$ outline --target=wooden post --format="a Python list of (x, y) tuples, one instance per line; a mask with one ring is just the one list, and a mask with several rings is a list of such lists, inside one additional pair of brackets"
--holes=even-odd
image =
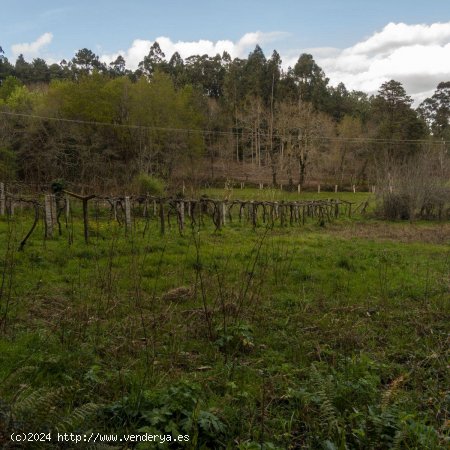
[(321, 191), (321, 186), (319, 183), (318, 186), (317, 192), (320, 193)]
[(253, 227), (256, 227), (257, 219), (257, 208), (253, 201), (251, 201), (249, 207), (250, 216)]
[(68, 224), (70, 215), (70, 205), (68, 196), (66, 196), (65, 199), (66, 203), (65, 208), (66, 224)]
[(184, 200), (181, 200), (179, 203), (179, 207), (180, 229), (181, 233), (184, 229), (185, 215), (185, 207)]
[(227, 220), (227, 204), (224, 202), (222, 202), (222, 224), (225, 225)]
[(159, 202), (159, 207), (160, 225), (160, 231), (161, 235), (164, 235), (165, 231), (165, 227), (164, 210), (163, 199), (160, 199)]
[(335, 185), (335, 187), (334, 192), (337, 193), (338, 191), (338, 185)]
[(49, 194), (45, 194), (44, 199), (44, 203), (45, 225), (45, 238), (49, 238), (53, 237), (53, 223), (51, 209), (52, 208), (51, 203), (51, 197)]
[(4, 215), (5, 213), (6, 203), (5, 186), (3, 182), (1, 183), (0, 184), (0, 215)]
[[(84, 196), (64, 190), (63, 192), (66, 194), (76, 198), (82, 200), (83, 208), (83, 214), (84, 232), (84, 236), (86, 244), (89, 242), (88, 215), (88, 201), (96, 197), (95, 196), (95, 195)], [(51, 202), (50, 196), (45, 195), (45, 200), (47, 205), (47, 201)], [(49, 211), (51, 207), (49, 203)], [(47, 209), (46, 207), (46, 211), (47, 213)]]
[(51, 214), (54, 228), (57, 224), (57, 210), (56, 197), (53, 193), (50, 197), (51, 197)]
[(131, 212), (131, 205), (130, 198), (129, 196), (125, 196), (125, 219), (126, 231), (127, 233), (132, 231)]
[(352, 190), (353, 188), (353, 193), (356, 193), (356, 187), (353, 183)]
[(244, 182), (239, 183), (241, 184), (241, 189), (244, 189)]
[(84, 198), (82, 199), (83, 209), (83, 215), (84, 231), (84, 235), (85, 243), (88, 244), (89, 240), (89, 231), (88, 226), (89, 228), (88, 217), (88, 198)]
[(302, 185), (298, 184), (298, 192), (300, 195), (301, 191), (301, 186)]

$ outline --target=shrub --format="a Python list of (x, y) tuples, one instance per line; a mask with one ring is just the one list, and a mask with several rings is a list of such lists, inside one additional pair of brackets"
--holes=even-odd
[(386, 219), (393, 220), (401, 219), (402, 220), (407, 220), (412, 219), (411, 214), (411, 200), (408, 196), (403, 194), (389, 193), (385, 193), (381, 198), (378, 206), (377, 211), (379, 215)]
[(135, 177), (133, 181), (133, 185), (135, 189), (138, 193), (143, 195), (147, 194), (152, 195), (162, 195), (165, 190), (165, 184), (162, 180), (158, 178), (144, 173), (140, 173)]
[(447, 180), (444, 169), (438, 171), (436, 167), (435, 154), (427, 152), (423, 152), (401, 163), (393, 164), (379, 181), (378, 201), (377, 214), (384, 219), (396, 220), (430, 219), (436, 218), (443, 219), (448, 215), (450, 208), (450, 189), (446, 184)]

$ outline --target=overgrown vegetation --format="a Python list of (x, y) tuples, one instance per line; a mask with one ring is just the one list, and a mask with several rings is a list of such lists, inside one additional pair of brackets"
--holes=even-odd
[[(233, 223), (216, 232), (212, 224), (179, 233), (175, 226), (160, 237), (157, 221), (135, 221), (133, 233), (127, 233), (103, 211), (92, 212), (90, 245), (83, 244), (82, 211), (74, 205), (74, 218), (60, 236), (44, 241), (42, 223), (22, 252), (15, 251), (32, 218), (26, 210), (0, 222), (1, 287), (0, 292), (0, 355), (0, 421), (2, 444), (9, 444), (9, 433), (20, 430), (125, 433), (149, 432), (190, 435), (185, 448), (287, 449), (441, 449), (448, 445), (448, 412), (449, 234), (448, 223), (414, 224), (415, 235), (400, 243), (398, 238), (383, 239), (388, 230), (400, 234), (402, 224), (343, 219), (326, 226), (310, 225), (269, 229), (261, 225), (254, 229)], [(370, 240), (352, 231), (347, 239), (345, 230), (369, 228)], [(371, 227), (382, 225), (385, 231), (377, 236)], [(181, 448), (167, 443), (160, 448)], [(443, 240), (433, 239), (440, 232)]]

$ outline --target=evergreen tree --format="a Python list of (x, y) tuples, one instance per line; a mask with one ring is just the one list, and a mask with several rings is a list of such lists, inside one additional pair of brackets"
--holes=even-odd
[(302, 101), (311, 102), (315, 109), (322, 111), (326, 111), (329, 94), (328, 93), (327, 87), (329, 80), (325, 75), (324, 71), (318, 66), (311, 54), (302, 54), (299, 58), (293, 69), (293, 73), (299, 92), (299, 97)]
[(77, 52), (72, 60), (72, 69), (76, 75), (81, 74), (89, 74), (95, 71), (104, 72), (106, 71), (105, 64), (101, 63), (98, 56), (90, 50), (85, 47)]
[(15, 70), (15, 76), (20, 79), (23, 83), (27, 83), (31, 81), (32, 79), (32, 69), (31, 64), (25, 61), (23, 54), (20, 54), (17, 59), (15, 65), (14, 72)]
[(418, 109), (418, 111), (421, 116), (426, 122), (434, 136), (439, 138), (450, 139), (450, 81), (446, 82), (443, 82), (438, 85), (436, 90), (431, 98), (428, 98), (422, 102)]

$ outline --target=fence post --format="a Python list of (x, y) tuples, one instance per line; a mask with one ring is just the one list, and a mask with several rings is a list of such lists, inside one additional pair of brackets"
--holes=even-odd
[(69, 198), (66, 194), (65, 199), (65, 203), (66, 201), (65, 208), (66, 223), (67, 225), (69, 220), (70, 214), (70, 205)]
[(191, 217), (191, 201), (188, 201), (187, 204), (187, 215), (190, 219)]
[(298, 192), (300, 195), (301, 191), (301, 186), (302, 185), (298, 184)]
[(336, 194), (338, 191), (338, 185), (335, 185), (335, 190), (334, 190)]
[(129, 196), (125, 196), (125, 218), (126, 232), (128, 232), (132, 230), (131, 215), (131, 205), (130, 198)]
[(226, 225), (227, 217), (227, 204), (224, 202), (222, 202), (222, 224), (225, 225)]
[(54, 228), (57, 224), (57, 211), (56, 196), (53, 194), (50, 195), (51, 215)]
[(181, 200), (179, 203), (179, 208), (180, 226), (180, 230), (182, 233), (184, 229), (185, 215), (185, 205), (184, 200)]
[(159, 200), (159, 208), (160, 226), (160, 231), (161, 235), (164, 235), (165, 231), (165, 227), (164, 208), (163, 200), (161, 197)]
[(51, 195), (47, 194), (45, 194), (44, 199), (44, 203), (45, 225), (45, 238), (49, 238), (53, 237), (53, 228), (52, 207), (52, 202)]
[(1, 182), (0, 185), (0, 215), (4, 215), (5, 213), (6, 199), (5, 190), (5, 186), (3, 182)]
[(317, 192), (320, 193), (321, 191), (321, 186), (322, 185), (318, 184), (318, 188)]

